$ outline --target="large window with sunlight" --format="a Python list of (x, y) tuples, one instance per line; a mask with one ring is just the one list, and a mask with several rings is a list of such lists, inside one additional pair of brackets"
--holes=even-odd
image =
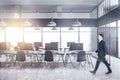
[(57, 28), (57, 30), (52, 30), (52, 27), (44, 27), (43, 30), (43, 46), (45, 46), (45, 43), (56, 42), (58, 42), (60, 45), (60, 27)]
[(6, 30), (6, 42), (10, 42), (12, 46), (17, 46), (17, 42), (22, 42), (23, 40), (23, 30), (18, 29), (20, 28), (11, 27), (7, 27)]
[[(33, 27), (25, 27), (21, 29), (22, 28), (12, 27), (7, 27), (6, 30), (1, 30), (0, 33), (1, 39), (0, 37), (0, 42), (10, 42), (13, 47), (17, 46), (17, 43), (20, 42), (34, 43), (35, 42), (43, 42), (43, 47), (45, 47), (45, 43), (55, 42), (59, 42), (58, 47), (62, 47), (64, 48), (68, 47), (67, 44), (67, 42), (83, 43), (83, 46), (84, 50), (91, 51), (91, 50), (95, 50), (97, 41), (96, 38), (97, 38), (96, 33), (97, 35), (97, 28), (93, 27), (94, 28), (86, 27), (79, 27), (81, 28), (75, 27), (71, 30), (68, 29), (71, 27), (57, 27), (57, 30), (50, 30), (53, 28), (49, 27), (43, 27), (43, 28), (39, 30), (35, 30), (35, 28)], [(94, 39), (94, 43), (93, 41)], [(91, 46), (92, 44), (92, 48)]]
[(33, 27), (25, 27), (24, 30), (24, 42), (32, 43), (35, 42), (41, 42), (41, 30), (35, 30), (35, 28)]
[(97, 40), (97, 28), (81, 27), (80, 30), (80, 43), (83, 43), (84, 48), (83, 46), (84, 50), (88, 51), (92, 51), (90, 50), (94, 51), (95, 50), (97, 45), (96, 46)]
[(110, 23), (110, 27), (116, 27), (116, 21)]
[(68, 31), (69, 27), (62, 27), (61, 30), (61, 46), (63, 47), (67, 47), (67, 42), (73, 42), (78, 43), (78, 28), (77, 27), (75, 28), (74, 26), (74, 30), (69, 30)]

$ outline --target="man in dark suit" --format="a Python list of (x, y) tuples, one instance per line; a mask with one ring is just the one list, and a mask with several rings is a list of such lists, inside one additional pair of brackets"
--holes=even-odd
[(112, 71), (109, 64), (108, 63), (105, 58), (107, 51), (105, 43), (103, 40), (103, 36), (104, 35), (100, 34), (98, 36), (99, 44), (98, 42), (98, 47), (96, 51), (96, 53), (98, 53), (97, 57), (98, 55), (98, 57), (95, 67), (93, 71), (89, 71), (94, 74), (95, 74), (99, 66), (101, 61), (104, 63), (108, 70), (108, 72), (106, 74), (112, 73)]

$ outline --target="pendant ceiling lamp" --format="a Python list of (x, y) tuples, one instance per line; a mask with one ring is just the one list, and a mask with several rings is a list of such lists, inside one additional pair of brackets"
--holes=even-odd
[(38, 24), (35, 28), (35, 30), (40, 30), (40, 28)]
[(52, 30), (57, 30), (57, 28), (56, 27), (52, 27), (51, 31)]
[(56, 22), (53, 21), (53, 19), (52, 17), (50, 22), (48, 22), (47, 26), (52, 27), (51, 31), (52, 30), (57, 30), (56, 26), (57, 26)]
[(52, 17), (50, 22), (48, 22), (47, 26), (51, 27), (55, 27), (57, 25), (56, 22), (53, 21), (53, 19)]
[(82, 26), (82, 23), (78, 21), (78, 18), (76, 18), (76, 20), (72, 25), (73, 27), (77, 27)]
[(75, 28), (71, 27), (67, 30), (75, 30), (73, 29)]
[(28, 26), (32, 26), (32, 24), (27, 18), (26, 20), (23, 25), (23, 26), (28, 27)]

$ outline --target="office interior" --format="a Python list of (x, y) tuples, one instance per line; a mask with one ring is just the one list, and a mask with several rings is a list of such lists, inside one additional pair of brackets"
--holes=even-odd
[[(120, 0), (63, 0), (1, 0), (0, 3), (0, 80), (58, 80), (97, 80), (118, 80), (120, 71), (119, 69), (120, 65)], [(94, 69), (97, 58), (97, 54), (95, 52), (97, 48), (98, 44), (98, 34), (103, 34), (107, 49), (108, 53), (107, 58), (106, 56), (107, 60), (111, 65), (113, 73), (109, 75), (105, 75), (104, 72), (107, 71), (102, 62), (96, 75), (93, 75), (88, 71)], [(78, 56), (82, 56), (81, 58)]]

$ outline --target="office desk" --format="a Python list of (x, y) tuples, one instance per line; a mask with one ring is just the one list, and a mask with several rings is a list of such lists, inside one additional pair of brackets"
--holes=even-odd
[(62, 59), (63, 65), (66, 66), (67, 66), (68, 62), (68, 60), (69, 58), (71, 63), (72, 62), (71, 57), (72, 53), (74, 53), (76, 55), (77, 54), (79, 50), (75, 50), (73, 51), (54, 51), (54, 53), (58, 53), (58, 55), (60, 55)]
[(5, 55), (5, 65), (9, 63), (8, 67), (14, 64), (15, 60), (14, 58), (16, 54), (16, 52), (15, 51), (0, 51), (1, 52), (0, 55), (1, 57), (1, 55)]
[(33, 57), (37, 67), (37, 64), (39, 66), (43, 59), (43, 55), (45, 54), (45, 51), (43, 50), (39, 51), (28, 51), (26, 54), (30, 55), (31, 61), (31, 66), (33, 62), (32, 61), (32, 57)]
[(90, 51), (86, 51), (86, 55), (87, 63), (93, 67), (94, 67), (93, 62), (91, 57), (97, 58), (97, 54), (94, 52)]

